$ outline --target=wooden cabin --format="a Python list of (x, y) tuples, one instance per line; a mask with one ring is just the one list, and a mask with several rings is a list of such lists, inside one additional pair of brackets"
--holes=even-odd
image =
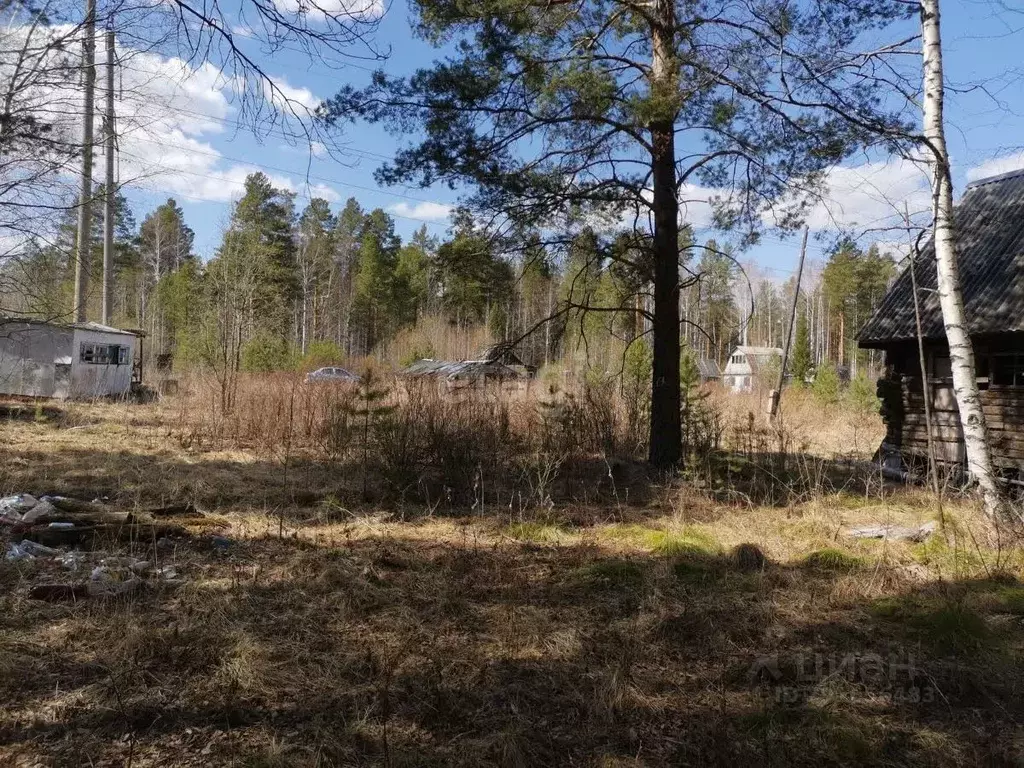
[[(958, 263), (969, 332), (974, 343), (977, 378), (996, 463), (1006, 476), (1018, 476), (1024, 469), (1024, 170), (972, 183), (955, 209)], [(922, 384), (910, 268), (905, 268), (858, 336), (859, 347), (885, 350), (887, 372), (878, 385), (887, 432), (884, 441), (897, 450), (909, 464), (927, 460), (927, 434), (924, 404), (925, 390), (932, 402), (932, 432), (938, 461), (948, 464), (965, 463), (963, 435), (953, 390), (950, 360), (937, 290), (934, 246), (929, 242), (915, 262), (915, 272), (927, 371), (927, 390)]]

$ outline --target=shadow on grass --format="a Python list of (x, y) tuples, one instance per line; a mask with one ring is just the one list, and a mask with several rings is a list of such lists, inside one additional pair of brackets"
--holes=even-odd
[[(134, 441), (119, 442), (105, 437), (110, 449), (100, 450), (84, 438), (87, 447), (60, 445), (20, 446), (7, 452), (0, 474), (0, 492), (30, 492), (36, 495), (59, 494), (85, 499), (106, 498), (127, 507), (190, 501), (211, 509), (242, 506), (269, 511), (287, 521), (313, 525), (343, 522), (383, 506), (403, 521), (431, 515), (462, 515), (473, 509), (498, 506), (509, 510), (559, 504), (560, 524), (585, 525), (593, 523), (587, 507), (600, 508), (599, 517), (623, 522), (641, 521), (658, 514), (677, 483), (675, 478), (652, 477), (641, 462), (585, 456), (562, 462), (557, 474), (540, 486), (528, 465), (498, 470), (480, 466), (475, 473), (460, 472), (465, 488), (428, 467), (412, 482), (400, 483), (387, 473), (374, 469), (364, 485), (362, 465), (351, 461), (327, 462), (301, 455), (262, 460), (243, 453), (184, 453), (164, 450), (144, 450)], [(706, 492), (710, 504), (786, 506), (822, 493), (879, 499), (893, 490), (863, 466), (822, 460), (806, 456), (714, 454), (687, 468), (683, 474)]]
[(204, 539), (184, 539), (176, 553), (187, 581), (175, 590), (151, 591), (129, 602), (29, 603), (18, 584), (5, 579), (0, 597), (0, 754), (69, 765), (85, 762), (120, 764), (144, 756), (154, 764), (257, 765), (815, 765), (1019, 765), (1024, 587), (1009, 579), (903, 586), (869, 598), (847, 587), (850, 570), (764, 562), (750, 555), (692, 550), (637, 556), (612, 556), (597, 546), (461, 545), (396, 537), (353, 539), (340, 547), (319, 547), (285, 538), (243, 542), (225, 552), (211, 551)]

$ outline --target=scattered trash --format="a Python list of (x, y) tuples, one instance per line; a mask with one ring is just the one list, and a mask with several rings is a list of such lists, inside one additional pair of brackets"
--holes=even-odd
[(73, 550), (60, 554), (55, 558), (65, 569), (76, 572), (82, 568), (87, 554), (79, 550)]
[[(134, 548), (141, 542), (155, 542), (157, 552), (175, 549), (178, 538), (186, 534), (185, 525), (227, 525), (220, 517), (208, 515), (191, 504), (125, 511), (109, 506), (106, 498), (86, 501), (58, 495), (35, 496), (27, 492), (0, 498), (0, 525), (23, 540), (6, 544), (4, 556), (7, 561), (34, 561), (33, 581), (46, 580), (64, 570), (71, 583), (34, 584), (29, 591), (30, 598), (49, 601), (67, 601), (128, 595), (140, 590), (149, 581), (170, 585), (180, 583), (179, 569), (174, 565), (155, 566), (153, 559), (115, 555), (92, 549), (130, 540)], [(222, 535), (211, 538), (213, 549), (226, 550), (236, 543)]]
[(19, 494), (0, 498), (0, 512), (6, 513), (9, 512), (23, 513), (29, 510), (37, 504), (38, 500), (30, 494)]
[(9, 542), (6, 553), (6, 559), (11, 561), (20, 560), (30, 560), (37, 557), (52, 556), (60, 554), (58, 550), (38, 544), (35, 542), (26, 540), (19, 543)]
[(24, 540), (19, 545), (23, 551), (27, 552), (32, 555), (37, 557), (46, 556), (55, 556), (60, 554), (59, 550), (51, 548), (29, 540)]
[(174, 565), (170, 565), (168, 566), (164, 566), (156, 569), (155, 574), (161, 578), (167, 580), (173, 580), (178, 578), (178, 572)]
[(906, 527), (889, 524), (877, 526), (867, 526), (852, 529), (847, 532), (849, 536), (857, 538), (899, 540), (918, 542), (924, 541), (939, 527), (936, 521), (929, 521), (918, 527)]
[(19, 544), (9, 543), (5, 555), (5, 559), (9, 561), (31, 560), (34, 559), (34, 555), (24, 550)]
[(90, 582), (87, 586), (88, 594), (93, 597), (126, 595), (138, 590), (143, 586), (143, 582), (139, 577), (134, 577), (124, 581), (110, 581)]
[(28, 512), (40, 502), (37, 499), (29, 494), (20, 494), (11, 496), (0, 498), (0, 518), (4, 518), (8, 522), (21, 522), (23, 518), (24, 514)]
[(55, 515), (59, 513), (56, 507), (45, 498), (40, 500), (30, 509), (23, 514), (21, 518), (21, 522), (26, 523), (35, 523), (41, 518)]

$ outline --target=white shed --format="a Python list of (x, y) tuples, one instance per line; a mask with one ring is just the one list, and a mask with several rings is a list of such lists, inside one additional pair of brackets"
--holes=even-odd
[(775, 357), (781, 362), (782, 349), (772, 347), (757, 347), (740, 345), (736, 347), (730, 356), (722, 374), (722, 383), (733, 392), (745, 392), (750, 391), (754, 388), (755, 379)]
[(132, 386), (134, 365), (139, 352), (139, 334), (95, 323), (61, 324), (19, 319), (0, 319), (0, 394), (58, 398), (87, 398), (126, 395)]

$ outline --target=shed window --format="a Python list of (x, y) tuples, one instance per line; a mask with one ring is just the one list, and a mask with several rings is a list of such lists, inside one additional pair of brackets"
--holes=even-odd
[(991, 386), (1024, 386), (1024, 354), (1014, 353), (1013, 354), (995, 355), (991, 358), (990, 380)]
[(128, 363), (129, 348), (121, 345), (112, 345), (83, 342), (80, 347), (80, 361), (87, 364), (108, 365), (124, 365)]

